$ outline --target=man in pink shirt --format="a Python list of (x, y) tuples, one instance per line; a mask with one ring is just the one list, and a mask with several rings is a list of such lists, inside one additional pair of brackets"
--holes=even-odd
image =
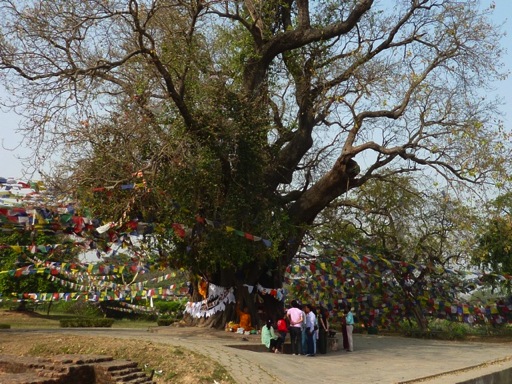
[(291, 349), (293, 355), (299, 355), (302, 353), (301, 348), (301, 329), (303, 321), (303, 312), (298, 308), (298, 304), (296, 300), (291, 301), (291, 308), (287, 310), (287, 315), (290, 325), (290, 330), (289, 328), (291, 343)]

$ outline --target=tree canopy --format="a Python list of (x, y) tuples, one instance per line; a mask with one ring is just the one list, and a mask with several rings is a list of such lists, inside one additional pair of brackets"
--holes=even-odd
[[(20, 1), (0, 0), (0, 75), (7, 89), (14, 95), (10, 105), (29, 118), (23, 130), (36, 151), (36, 163), (57, 154), (61, 164), (56, 170), (69, 188), (104, 220), (129, 216), (170, 226), (178, 222), (191, 229), (180, 243), (161, 251), (173, 261), (226, 286), (241, 282), (280, 286), (284, 270), (296, 253), (307, 230), (327, 206), (371, 180), (385, 180), (397, 174), (421, 172), (427, 188), (437, 178), (447, 183), (490, 183), (506, 181), (508, 151), (495, 100), (488, 100), (482, 90), (501, 77), (501, 32), (487, 17), (490, 10), (481, 10), (477, 1), (431, 0), (398, 1), (391, 7), (380, 1), (230, 0), (92, 0)], [(271, 240), (271, 248), (232, 237), (207, 222), (218, 223)], [(141, 186), (130, 193), (118, 188), (128, 182)], [(92, 189), (109, 186), (109, 193), (100, 196)]]

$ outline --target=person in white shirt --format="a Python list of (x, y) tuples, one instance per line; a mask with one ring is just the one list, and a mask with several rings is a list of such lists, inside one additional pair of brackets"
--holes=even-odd
[(307, 345), (307, 349), (306, 356), (315, 356), (315, 352), (314, 339), (316, 331), (316, 316), (312, 309), (311, 304), (306, 304), (304, 307), (304, 311), (306, 314), (306, 329)]

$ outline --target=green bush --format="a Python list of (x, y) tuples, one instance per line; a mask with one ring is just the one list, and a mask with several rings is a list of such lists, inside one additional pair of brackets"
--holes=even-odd
[(101, 316), (101, 311), (97, 303), (92, 303), (88, 301), (80, 300), (72, 302), (68, 309), (67, 313), (71, 313), (78, 316), (90, 317)]
[(185, 301), (183, 300), (177, 300), (175, 301), (158, 301), (154, 303), (155, 306), (157, 310), (161, 313), (173, 313), (182, 312), (185, 308)]
[(93, 317), (102, 315), (101, 311), (97, 303), (93, 303), (85, 300), (78, 300), (68, 301), (61, 300), (52, 302), (50, 308), (50, 312), (57, 313), (61, 313), (72, 314), (77, 316), (86, 317)]
[(175, 321), (174, 319), (170, 318), (161, 318), (157, 320), (157, 325), (160, 326), (168, 326), (174, 323)]
[(450, 333), (453, 339), (461, 340), (466, 338), (469, 333), (470, 335), (471, 331), (471, 330), (469, 325), (464, 323), (457, 323), (453, 322), (450, 331)]
[(430, 321), (428, 329), (423, 331), (417, 325), (415, 321), (403, 321), (400, 325), (400, 330), (405, 336), (418, 338), (450, 340), (462, 340), (471, 335), (481, 335), (482, 331), (477, 327), (473, 327), (468, 324), (441, 319), (435, 319)]
[(11, 328), (10, 324), (4, 324), (0, 323), (0, 329), (9, 329)]
[(66, 313), (71, 313), (70, 307), (71, 308), (74, 304), (74, 302), (70, 301), (58, 300), (60, 301), (52, 301), (51, 303), (50, 310), (51, 312)]
[(104, 318), (74, 318), (70, 319), (60, 319), (60, 327), (110, 327), (114, 324), (114, 319)]
[(140, 314), (138, 315), (136, 320), (141, 321), (153, 322), (158, 320), (158, 316), (157, 314), (149, 313), (147, 314)]

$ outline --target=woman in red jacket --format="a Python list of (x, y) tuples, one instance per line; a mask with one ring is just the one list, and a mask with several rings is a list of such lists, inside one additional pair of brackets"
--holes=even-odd
[(288, 325), (287, 320), (286, 311), (282, 318), (277, 321), (277, 330), (283, 342), (282, 345), (282, 352), (284, 352), (284, 342), (286, 338), (286, 336), (289, 330), (288, 329)]

